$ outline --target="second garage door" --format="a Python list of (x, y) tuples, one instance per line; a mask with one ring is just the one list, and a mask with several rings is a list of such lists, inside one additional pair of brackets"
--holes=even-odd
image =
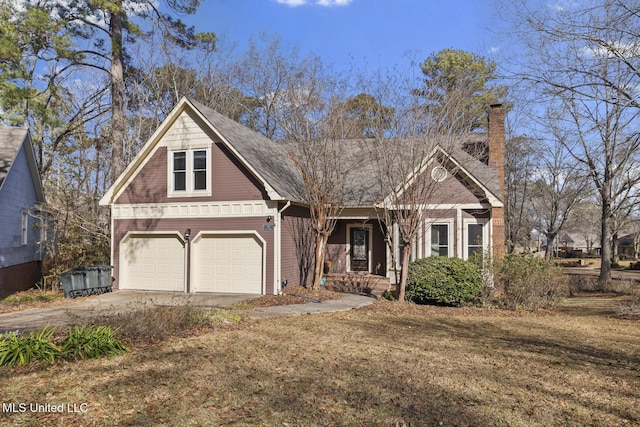
[(194, 292), (214, 292), (259, 294), (263, 293), (263, 242), (254, 234), (204, 234), (195, 239), (192, 245), (192, 270), (191, 287)]

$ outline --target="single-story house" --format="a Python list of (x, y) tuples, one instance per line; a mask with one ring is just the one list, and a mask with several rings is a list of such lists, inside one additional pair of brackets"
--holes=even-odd
[[(160, 290), (184, 292), (209, 292), (277, 294), (286, 286), (309, 283), (313, 269), (313, 240), (309, 225), (309, 208), (305, 201), (303, 181), (284, 145), (272, 141), (194, 100), (183, 98), (151, 137), (136, 157), (101, 199), (100, 204), (111, 207), (112, 261), (114, 268), (114, 289)], [(478, 251), (495, 250), (499, 255), (504, 247), (503, 189), (504, 137), (504, 109), (494, 105), (489, 112), (489, 132), (466, 135), (463, 140), (485, 148), (483, 159), (475, 158), (461, 149), (446, 151), (437, 147), (425, 171), (441, 185), (425, 206), (424, 222), (411, 254), (412, 258), (436, 255), (466, 258)], [(384, 230), (393, 230), (394, 224), (384, 225), (379, 219), (379, 201), (385, 197), (372, 187), (375, 180), (357, 179), (347, 185), (368, 187), (350, 189), (351, 193), (363, 192), (371, 197), (346, 202), (328, 243), (328, 260), (332, 262), (330, 273), (377, 276), (388, 281), (394, 277), (393, 252), (401, 249), (387, 246)]]
[(43, 249), (40, 224), (41, 220), (40, 210), (45, 201), (40, 177), (29, 132), (22, 128), (0, 126), (0, 295), (1, 299), (12, 293), (33, 287), (42, 277), (41, 263), (43, 255)]

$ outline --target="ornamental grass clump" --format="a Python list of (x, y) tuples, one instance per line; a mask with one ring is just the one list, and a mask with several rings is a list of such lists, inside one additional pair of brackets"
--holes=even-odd
[(483, 292), (484, 284), (480, 269), (476, 263), (458, 258), (436, 257), (429, 257), (414, 261), (409, 264), (406, 297), (407, 301), (419, 304), (434, 304), (458, 306), (466, 302), (474, 300)]
[(27, 335), (23, 335), (17, 332), (10, 332), (3, 335), (0, 340), (0, 366), (25, 366), (36, 360), (48, 363), (53, 363), (59, 354), (60, 348), (51, 340), (55, 332), (55, 328), (48, 328), (48, 326), (39, 331), (35, 331), (31, 332)]
[(130, 350), (125, 344), (116, 337), (114, 331), (111, 327), (102, 325), (85, 325), (81, 326), (77, 326), (68, 329), (66, 338), (61, 342), (61, 353), (67, 359), (77, 360), (79, 359), (98, 358), (112, 356), (126, 353)]

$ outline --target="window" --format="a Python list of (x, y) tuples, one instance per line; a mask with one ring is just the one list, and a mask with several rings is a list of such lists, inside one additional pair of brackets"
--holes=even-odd
[(173, 152), (173, 172), (174, 178), (173, 185), (174, 183), (173, 191), (186, 191), (186, 152)]
[(169, 189), (168, 193), (169, 197), (194, 196), (204, 196), (212, 194), (209, 186), (211, 165), (210, 160), (210, 151), (207, 149), (195, 149), (193, 150), (175, 151), (171, 152), (169, 159), (170, 167), (170, 176)]
[(440, 256), (449, 257), (449, 229), (448, 224), (433, 224), (431, 227), (431, 256)]
[(204, 150), (198, 150), (193, 152), (193, 163), (194, 185), (194, 190), (207, 190), (207, 152)]
[(467, 252), (468, 258), (473, 258), (477, 254), (481, 260), (483, 253), (484, 249), (483, 228), (483, 224), (468, 224), (468, 231)]
[(22, 212), (21, 229), (21, 243), (23, 246), (28, 244), (28, 213), (25, 211)]

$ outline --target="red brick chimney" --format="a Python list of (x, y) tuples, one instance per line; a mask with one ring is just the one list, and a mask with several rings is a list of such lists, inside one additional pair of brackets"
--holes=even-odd
[[(499, 197), (504, 203), (505, 199), (504, 179), (505, 179), (504, 165), (505, 153), (505, 111), (501, 104), (495, 104), (490, 106), (488, 117), (489, 141), (489, 166), (497, 170), (500, 192)], [(494, 258), (500, 258), (504, 256), (506, 243), (505, 234), (504, 207), (493, 207), (491, 213), (492, 217), (493, 241), (493, 254)]]
[(502, 104), (492, 104), (490, 108), (488, 116), (489, 155), (489, 166), (497, 170), (500, 187), (500, 198), (504, 201), (504, 179), (505, 137), (505, 111)]

